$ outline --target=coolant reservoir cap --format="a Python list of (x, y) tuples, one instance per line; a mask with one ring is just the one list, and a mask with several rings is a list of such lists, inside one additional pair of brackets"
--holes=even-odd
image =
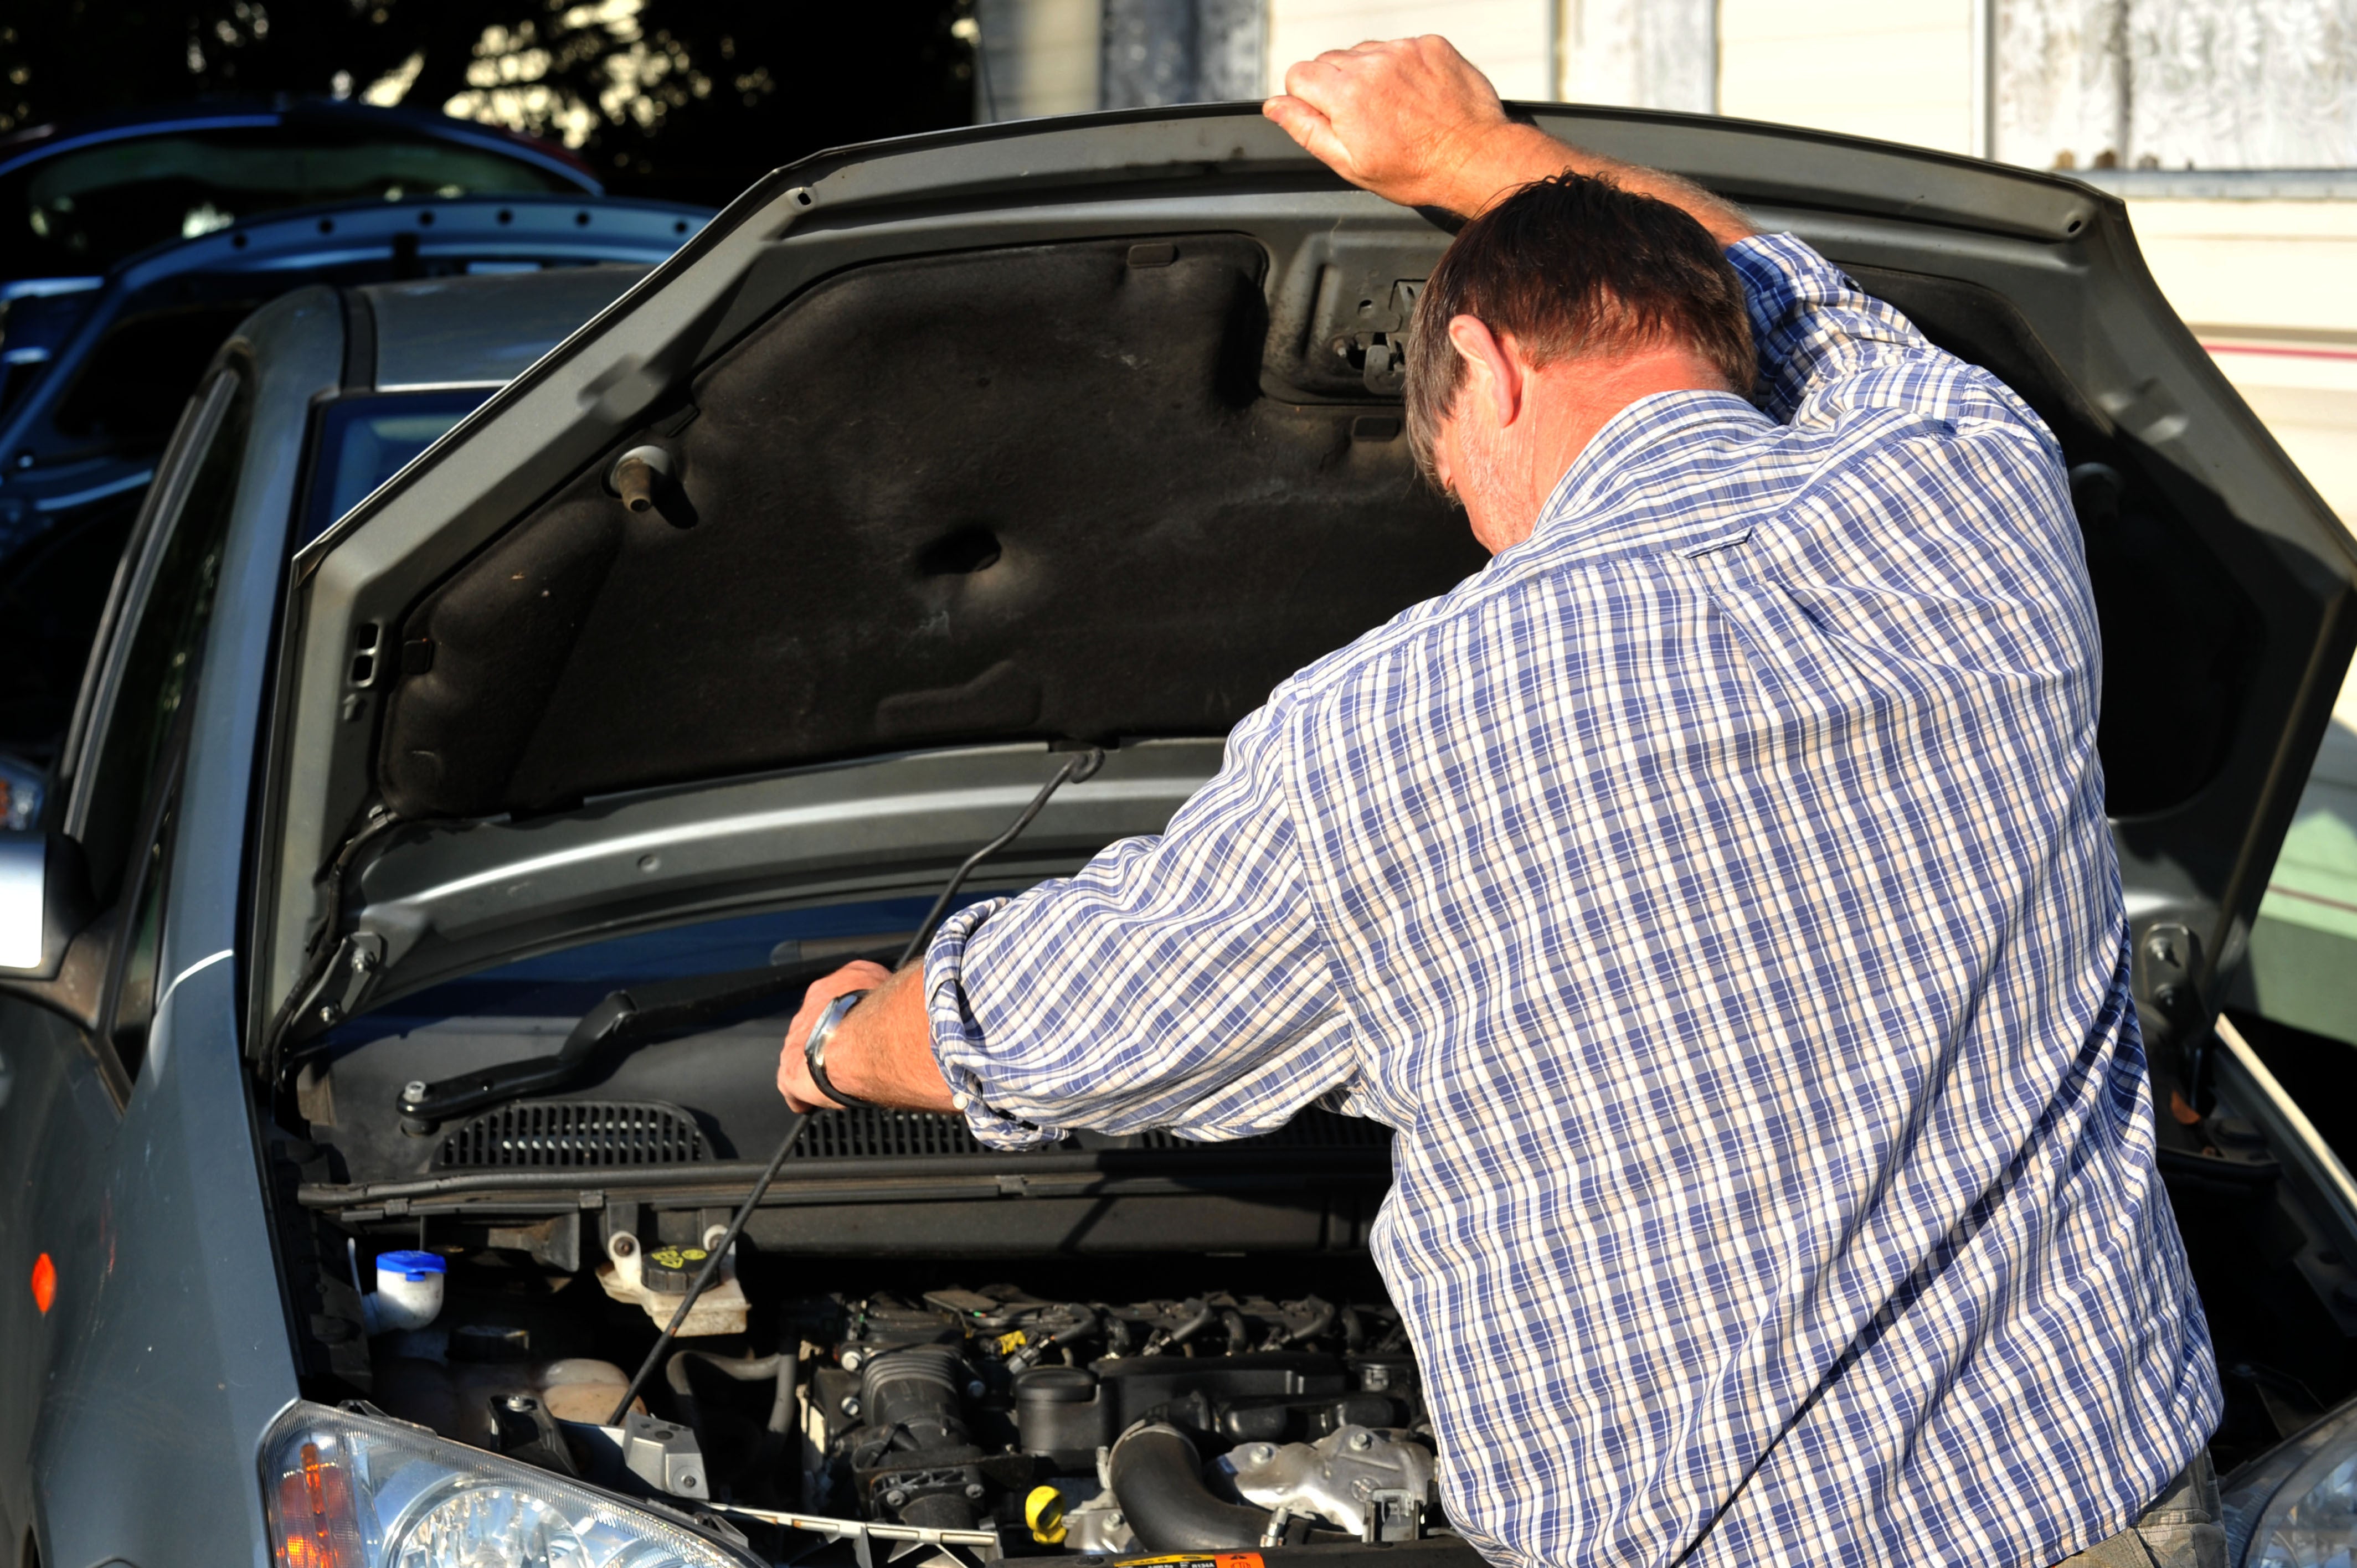
[(705, 1248), (698, 1246), (663, 1246), (643, 1254), (642, 1281), (649, 1289), (665, 1293), (684, 1293), (695, 1273), (703, 1268), (709, 1255)]
[(447, 1259), (436, 1253), (413, 1250), (380, 1252), (375, 1262), (381, 1276), (387, 1272), (395, 1273), (409, 1283), (422, 1283), (429, 1276), (441, 1276), (447, 1273)]

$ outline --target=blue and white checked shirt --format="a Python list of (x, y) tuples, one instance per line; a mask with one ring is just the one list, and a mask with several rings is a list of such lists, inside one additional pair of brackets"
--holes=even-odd
[(1078, 875), (954, 917), (926, 960), (935, 1052), (980, 1138), (1015, 1148), (1075, 1125), (1230, 1138), (1274, 1128), (1318, 1100), (1396, 1128), (1395, 1177), (1373, 1245), (1426, 1375), (1451, 1520), (1501, 1563), (2049, 1563), (2123, 1528), (2201, 1445), (2220, 1410), (2209, 1336), (2162, 1185), (2098, 757), (2098, 633), (2057, 445), (1997, 380), (1940, 351), (1797, 240), (1770, 236), (1734, 246), (1762, 360), (1759, 402), (1696, 391), (1644, 398), (1611, 421), (1564, 476), (1533, 536), (1467, 581), (1293, 676), (1232, 734), (1223, 768), (1157, 836), (1114, 843)]

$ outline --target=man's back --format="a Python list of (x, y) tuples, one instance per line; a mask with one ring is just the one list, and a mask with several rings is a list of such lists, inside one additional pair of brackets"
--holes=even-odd
[(2126, 983), (2126, 929), (2094, 746), (2099, 649), (2078, 540), (2051, 438), (2008, 392), (1936, 350), (1796, 242), (1758, 239), (1730, 252), (1750, 293), (1768, 413), (1726, 392), (1645, 398), (1609, 423), (1564, 478), (1534, 535), (1471, 580), (1295, 676), (1232, 739), (1227, 768), (1156, 839), (1117, 846), (1071, 882), (958, 917), (932, 954), (936, 1052), (984, 1137), (1030, 1142), (1054, 1119), (1232, 1136), (1275, 1125), (1324, 1095), (1398, 1128), (1397, 1179), (1374, 1241), (1426, 1373), (1454, 1519), (1495, 1556), (1535, 1562), (2046, 1561), (2125, 1525), (2199, 1447), (2217, 1412), (2207, 1336), (2152, 1162), (2152, 1112)]

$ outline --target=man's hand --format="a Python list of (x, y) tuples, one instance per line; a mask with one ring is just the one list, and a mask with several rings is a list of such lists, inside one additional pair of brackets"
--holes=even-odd
[(956, 1107), (931, 1051), (930, 1023), (925, 1010), (924, 965), (917, 962), (895, 973), (873, 962), (856, 961), (812, 984), (791, 1026), (780, 1055), (777, 1082), (780, 1093), (796, 1112), (838, 1108), (811, 1080), (805, 1054), (809, 1035), (827, 1004), (848, 992), (872, 992), (844, 1016), (824, 1051), (829, 1079), (846, 1093), (888, 1107), (943, 1113)]
[(1667, 201), (1694, 216), (1724, 246), (1757, 232), (1738, 209), (1679, 177), (1586, 153), (1507, 118), (1497, 93), (1485, 76), (1441, 37), (1428, 36), (1327, 52), (1287, 70), (1284, 93), (1267, 100), (1263, 111), (1306, 149), (1353, 183), (1404, 206), (1441, 209), (1470, 219), (1524, 185), (1570, 170), (1612, 179), (1624, 188)]
[[(821, 1092), (812, 1081), (807, 1066), (805, 1050), (810, 1033), (827, 1004), (837, 997), (855, 991), (877, 991), (891, 978), (890, 972), (879, 964), (860, 960), (811, 984), (798, 1011), (790, 1025), (780, 1060), (777, 1086), (791, 1110), (798, 1112), (839, 1108)], [(829, 1053), (830, 1078), (835, 1076), (836, 1057)]]
[(1337, 49), (1292, 66), (1285, 77), (1286, 92), (1267, 101), (1263, 111), (1310, 152), (1352, 182), (1404, 206), (1437, 208), (1475, 216), (1501, 191), (1568, 166), (1559, 145), (1508, 120), (1492, 83), (1443, 38), (1428, 36)]

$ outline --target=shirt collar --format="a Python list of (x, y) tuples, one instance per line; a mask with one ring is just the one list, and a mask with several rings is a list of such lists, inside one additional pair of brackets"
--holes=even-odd
[(1658, 454), (1663, 445), (1691, 431), (1712, 424), (1769, 425), (1774, 423), (1749, 401), (1728, 391), (1683, 390), (1649, 394), (1628, 404), (1605, 424), (1568, 467), (1544, 505), (1533, 536), (1577, 525), (1598, 511), (1605, 492), (1634, 465)]

